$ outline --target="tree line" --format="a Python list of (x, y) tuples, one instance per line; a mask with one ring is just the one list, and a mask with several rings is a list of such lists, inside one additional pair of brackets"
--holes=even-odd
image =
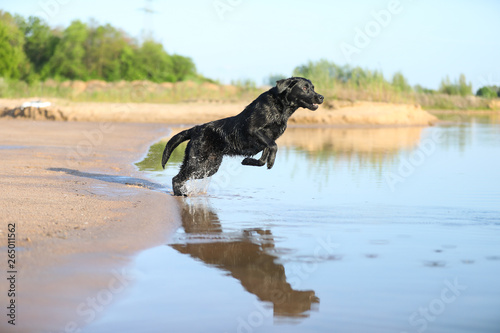
[[(121, 81), (147, 80), (155, 82), (174, 82), (187, 80), (204, 81), (213, 81), (197, 74), (196, 67), (191, 58), (176, 54), (168, 54), (160, 43), (149, 38), (141, 42), (109, 24), (101, 25), (94, 21), (87, 23), (75, 20), (66, 28), (52, 28), (42, 19), (32, 16), (26, 18), (0, 10), (0, 77), (9, 80), (20, 80), (29, 83), (46, 80), (50, 78), (60, 81), (67, 80), (90, 80)], [(462, 73), (457, 80), (452, 81), (447, 77), (443, 79), (438, 90), (428, 89), (418, 85), (412, 87), (402, 73), (397, 71), (389, 80), (380, 72), (347, 65), (342, 66), (323, 59), (318, 61), (310, 61), (293, 69), (293, 75), (306, 77), (314, 81), (317, 86), (327, 90), (339, 86), (354, 90), (383, 90), (398, 94), (404, 94), (413, 92), (430, 95), (438, 93), (449, 95), (469, 96), (473, 95), (472, 86)], [(475, 95), (487, 98), (500, 97), (500, 86), (485, 86), (478, 89)], [(247, 80), (233, 83), (246, 88), (255, 88), (255, 82)], [(284, 75), (270, 75), (268, 84), (272, 85)]]
[(108, 24), (100, 25), (95, 22), (85, 23), (75, 19), (66, 29), (52, 28), (42, 19), (32, 16), (26, 18), (0, 10), (0, 77), (31, 82), (52, 78), (58, 80), (85, 80), (96, 79), (108, 81), (120, 81), (147, 80), (155, 82), (175, 82), (189, 79), (204, 80), (197, 72), (194, 62), (189, 57), (167, 53), (161, 43), (148, 39), (141, 43), (127, 35), (124, 31)]
[[(403, 93), (414, 92), (426, 94), (433, 94), (440, 93), (450, 95), (468, 96), (473, 95), (472, 84), (468, 82), (464, 74), (460, 74), (459, 79), (452, 82), (448, 76), (442, 80), (438, 90), (425, 88), (420, 85), (411, 86), (408, 81), (401, 72), (396, 72), (388, 81), (381, 72), (376, 70), (375, 71), (347, 65), (338, 65), (333, 62), (324, 59), (315, 62), (311, 61), (295, 68), (293, 74), (296, 76), (303, 76), (311, 79), (316, 84), (325, 88), (337, 85), (342, 85), (354, 89), (387, 88), (399, 93)], [(489, 98), (500, 97), (500, 87), (494, 86), (485, 86), (478, 89), (475, 94), (482, 97)], [(279, 75), (272, 75), (268, 78), (270, 82), (283, 77)]]

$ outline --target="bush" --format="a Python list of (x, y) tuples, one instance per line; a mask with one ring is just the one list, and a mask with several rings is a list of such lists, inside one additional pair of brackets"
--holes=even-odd
[(396, 72), (393, 77), (392, 80), (392, 84), (398, 91), (403, 92), (408, 92), (412, 90), (411, 86), (409, 85), (407, 80), (403, 75), (401, 72)]
[(448, 76), (443, 81), (442, 79), (441, 85), (439, 91), (442, 93), (450, 95), (456, 95), (465, 96), (472, 95), (472, 84), (467, 82), (464, 74), (461, 74), (458, 80), (453, 83), (452, 84)]
[(500, 97), (500, 88), (493, 86), (484, 86), (477, 90), (476, 95), (479, 96), (486, 98), (493, 98)]
[(427, 88), (426, 88), (418, 84), (414, 86), (414, 88), (415, 92), (425, 94), (435, 94), (436, 92), (437, 91)]

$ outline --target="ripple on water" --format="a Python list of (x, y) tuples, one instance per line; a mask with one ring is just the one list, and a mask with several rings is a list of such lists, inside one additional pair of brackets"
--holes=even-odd
[(424, 266), (428, 267), (439, 268), (446, 267), (447, 263), (444, 261), (424, 261)]

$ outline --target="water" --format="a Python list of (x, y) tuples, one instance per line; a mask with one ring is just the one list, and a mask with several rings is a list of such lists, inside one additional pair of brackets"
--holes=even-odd
[[(130, 268), (137, 275), (133, 286), (110, 306), (102, 316), (87, 327), (83, 332), (283, 332), (498, 332), (500, 328), (500, 138), (500, 126), (497, 122), (473, 118), (462, 123), (425, 128), (371, 129), (309, 128), (290, 128), (280, 140), (276, 163), (272, 170), (240, 165), (242, 158), (224, 160), (219, 172), (208, 182), (195, 183), (192, 187), (202, 194), (180, 199), (182, 226), (171, 238), (168, 244), (139, 254)], [(164, 172), (158, 170), (159, 161), (148, 159), (139, 165), (154, 181), (170, 187), (171, 178), (177, 173), (181, 152), (177, 152)], [(152, 148), (155, 157), (163, 144)]]

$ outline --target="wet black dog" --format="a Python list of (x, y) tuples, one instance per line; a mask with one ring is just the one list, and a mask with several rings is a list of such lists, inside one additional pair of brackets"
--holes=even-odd
[[(269, 170), (274, 165), (277, 149), (276, 139), (284, 133), (289, 118), (298, 108), (302, 107), (315, 111), (323, 101), (323, 96), (315, 92), (313, 84), (305, 78), (294, 77), (278, 81), (276, 86), (265, 92), (250, 104), (238, 115), (206, 123), (178, 133), (168, 141), (163, 153), (162, 162), (163, 169), (173, 150), (183, 141), (190, 140), (186, 149), (183, 163), (178, 174), (172, 180), (174, 195), (186, 195), (185, 190), (183, 186), (187, 180), (209, 177), (217, 172), (224, 155), (235, 156), (248, 156), (242, 161), (242, 165), (262, 166), (266, 164)], [(262, 151), (262, 156), (258, 160), (250, 157)]]

